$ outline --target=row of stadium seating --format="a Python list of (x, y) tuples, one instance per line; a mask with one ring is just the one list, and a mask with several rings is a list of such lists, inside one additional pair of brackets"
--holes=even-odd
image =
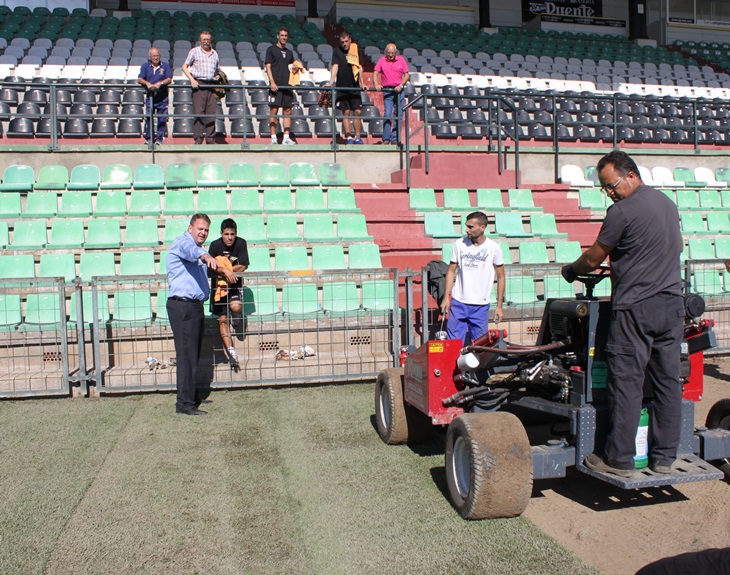
[[(692, 188), (701, 192), (699, 195), (680, 191), (670, 193), (669, 197), (681, 206), (686, 204), (688, 210), (703, 206), (707, 209), (719, 209), (722, 205), (724, 210), (730, 204), (726, 204), (729, 200), (723, 192), (721, 201), (717, 193), (703, 188), (725, 189), (730, 185), (730, 168), (722, 167), (717, 168), (714, 172), (708, 168), (699, 166), (693, 169), (681, 166), (676, 166), (671, 169), (664, 166), (655, 166), (650, 170), (643, 166), (637, 165), (643, 182), (648, 185), (659, 188)], [(561, 181), (577, 188), (586, 187), (594, 187), (599, 183), (594, 165), (587, 167), (584, 173), (579, 166), (566, 164), (561, 167)]]

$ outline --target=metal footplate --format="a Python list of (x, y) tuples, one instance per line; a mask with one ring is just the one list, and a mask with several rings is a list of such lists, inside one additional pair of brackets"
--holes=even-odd
[(591, 470), (581, 463), (576, 465), (577, 470), (620, 488), (627, 489), (654, 487), (676, 484), (710, 480), (719, 480), (724, 478), (724, 473), (711, 464), (693, 454), (679, 456), (673, 466), (671, 474), (661, 474), (653, 472), (649, 467), (640, 469), (631, 477), (626, 478), (610, 473)]

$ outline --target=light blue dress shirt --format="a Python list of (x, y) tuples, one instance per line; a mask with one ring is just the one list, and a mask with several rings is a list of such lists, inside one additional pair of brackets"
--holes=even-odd
[(196, 244), (191, 234), (187, 231), (182, 235), (177, 237), (174, 241), (167, 256), (167, 272), (169, 288), (169, 296), (182, 297), (203, 301), (209, 298), (210, 288), (206, 264), (200, 260), (201, 255), (208, 253), (204, 249)]

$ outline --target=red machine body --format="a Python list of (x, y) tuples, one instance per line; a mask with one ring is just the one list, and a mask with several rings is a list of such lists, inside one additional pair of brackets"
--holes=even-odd
[(686, 327), (684, 335), (688, 345), (689, 357), (689, 376), (687, 377), (683, 387), (683, 398), (692, 401), (701, 401), (704, 389), (704, 350), (714, 346), (714, 337), (713, 330), (714, 320), (709, 319), (704, 319), (695, 324), (692, 324)]

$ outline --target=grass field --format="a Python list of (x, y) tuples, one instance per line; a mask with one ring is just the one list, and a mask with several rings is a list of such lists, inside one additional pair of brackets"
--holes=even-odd
[(597, 573), (523, 519), (464, 522), (447, 502), (441, 436), (417, 450), (383, 445), (372, 426), (373, 386), (360, 384), (309, 388), (271, 389), (214, 392), (206, 418), (175, 415), (173, 394), (94, 399), (9, 401), (0, 403), (0, 493), (0, 574), (112, 573), (187, 574), (473, 574), (578, 574)]

